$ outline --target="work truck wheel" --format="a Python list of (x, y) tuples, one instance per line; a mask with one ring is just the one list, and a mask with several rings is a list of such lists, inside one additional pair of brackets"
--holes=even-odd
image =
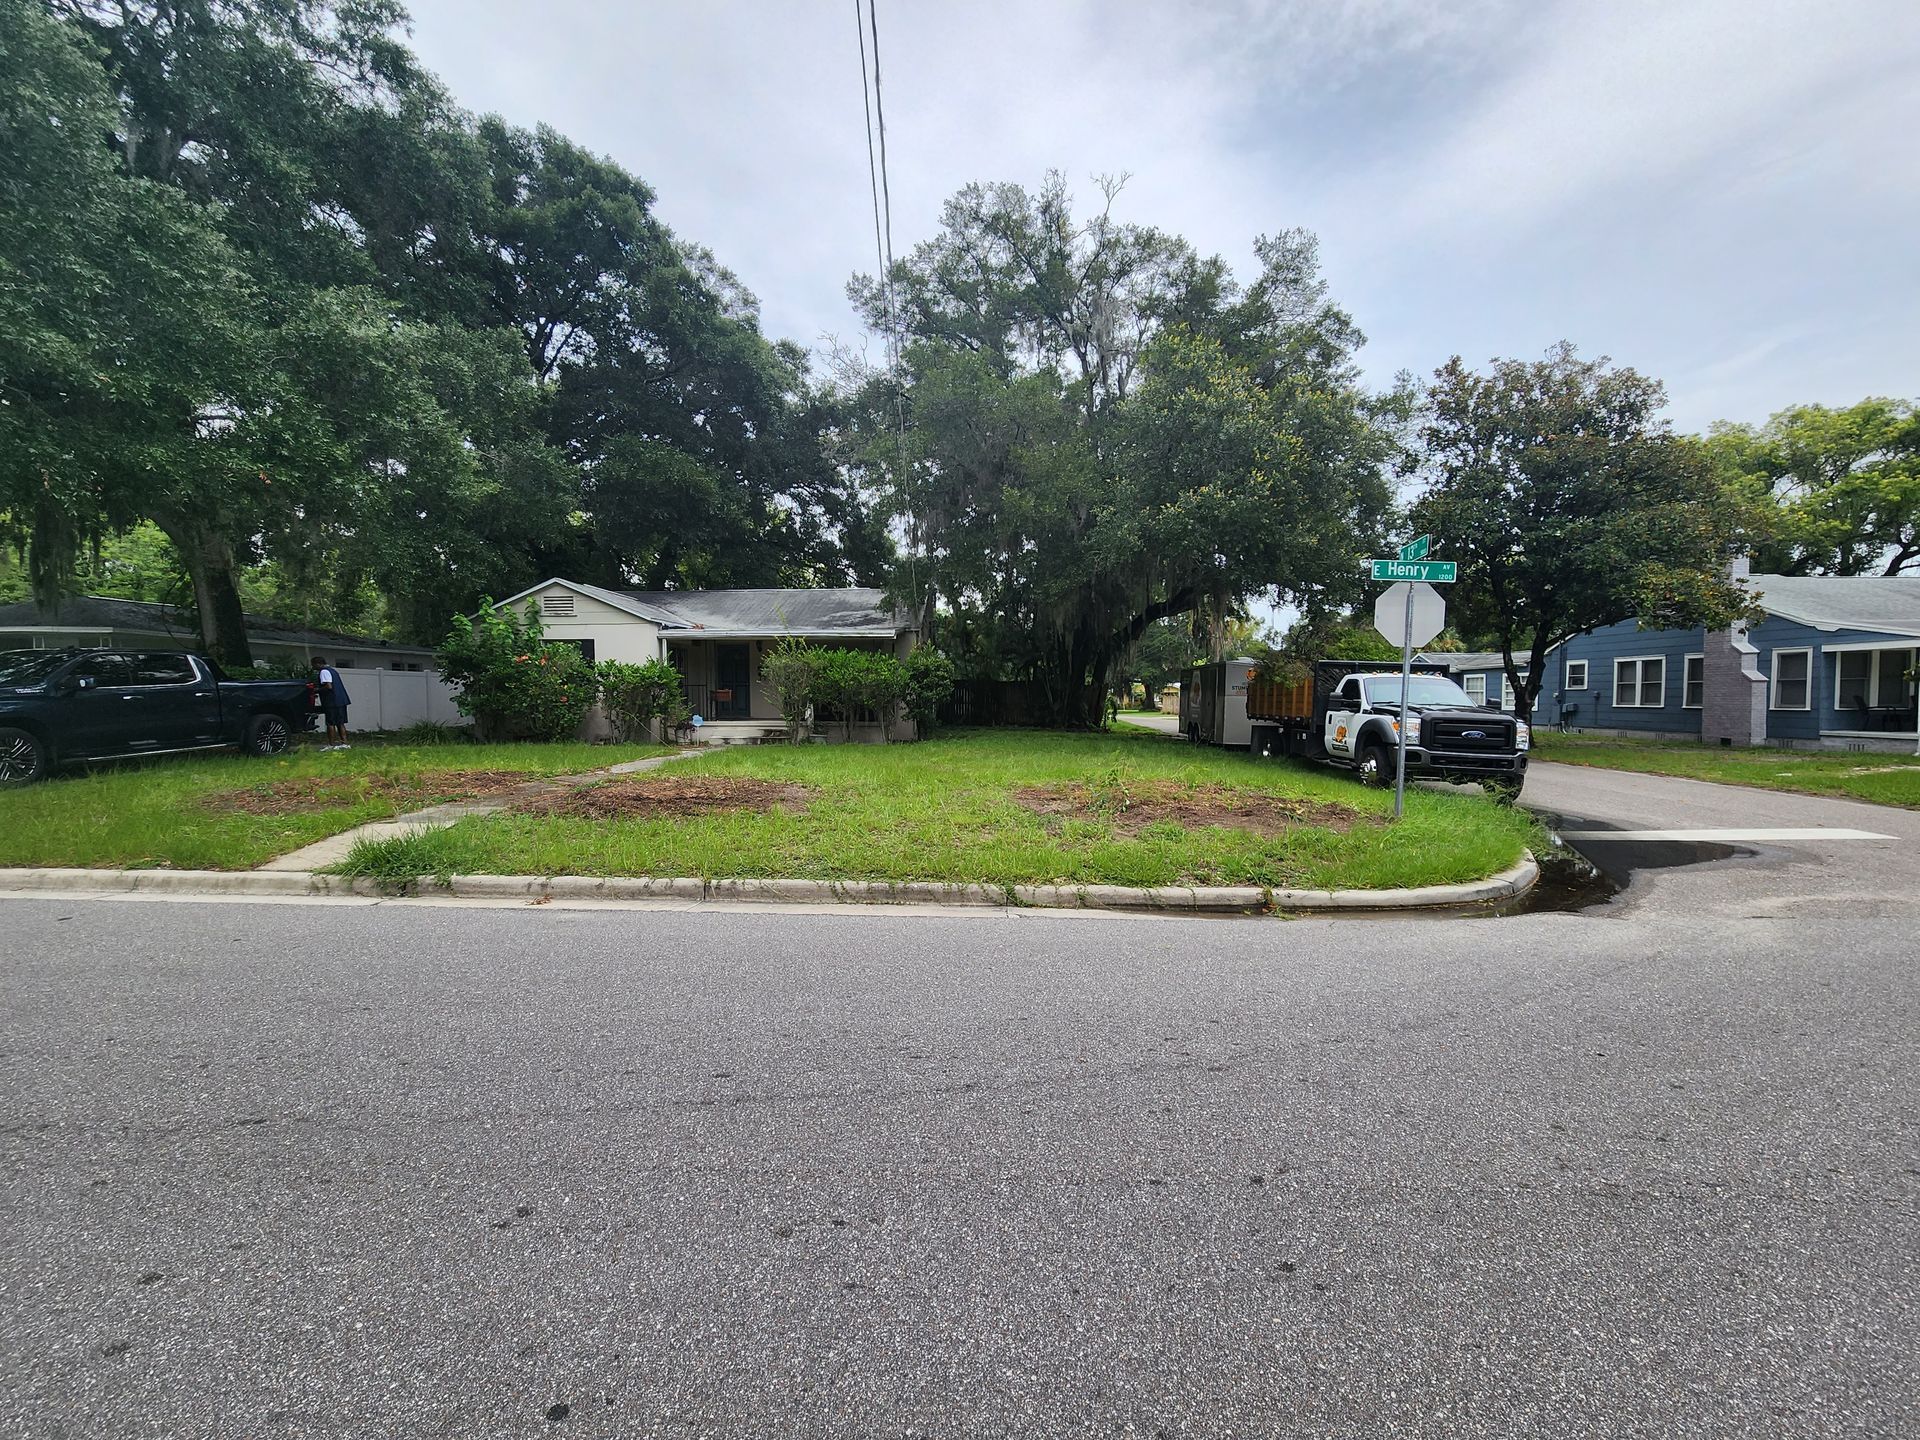
[(8, 727), (0, 729), (0, 786), (25, 785), (42, 779), (47, 774), (49, 757), (46, 745), (29, 731)]
[(1394, 770), (1390, 754), (1385, 746), (1377, 740), (1369, 740), (1362, 746), (1357, 763), (1358, 776), (1363, 784), (1372, 788), (1390, 788), (1393, 783)]
[(292, 745), (292, 729), (285, 718), (277, 714), (264, 713), (253, 716), (246, 730), (245, 750), (248, 754), (263, 757), (284, 754)]

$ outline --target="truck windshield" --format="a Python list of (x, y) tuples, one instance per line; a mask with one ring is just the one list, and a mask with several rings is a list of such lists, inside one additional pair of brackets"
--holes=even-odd
[(12, 687), (36, 686), (42, 684), (53, 672), (73, 659), (72, 653), (56, 651), (14, 650), (0, 652), (0, 685)]
[[(1413, 675), (1410, 680), (1411, 704), (1423, 707), (1471, 707), (1474, 703), (1464, 690), (1451, 680), (1444, 677), (1427, 675)], [(1369, 702), (1376, 704), (1398, 704), (1402, 683), (1398, 676), (1369, 678), (1364, 682)]]

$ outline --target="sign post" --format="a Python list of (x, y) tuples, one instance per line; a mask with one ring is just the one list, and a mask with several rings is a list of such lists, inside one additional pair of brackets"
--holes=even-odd
[[(1394, 815), (1397, 820), (1403, 815), (1406, 754), (1410, 729), (1409, 702), (1412, 654), (1416, 645), (1425, 644), (1444, 629), (1446, 605), (1430, 584), (1404, 579), (1390, 587), (1376, 600), (1375, 627), (1388, 640), (1402, 645), (1400, 716), (1397, 732)], [(1442, 565), (1448, 573), (1431, 577), (1442, 584), (1453, 580), (1454, 562), (1397, 562), (1372, 560), (1374, 577), (1381, 578), (1383, 565), (1406, 570), (1438, 570)]]

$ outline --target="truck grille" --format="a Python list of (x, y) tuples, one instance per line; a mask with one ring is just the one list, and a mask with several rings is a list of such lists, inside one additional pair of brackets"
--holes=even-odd
[(1430, 750), (1465, 752), (1508, 752), (1513, 749), (1515, 735), (1513, 721), (1503, 718), (1455, 717), (1429, 714), (1422, 722), (1422, 743)]

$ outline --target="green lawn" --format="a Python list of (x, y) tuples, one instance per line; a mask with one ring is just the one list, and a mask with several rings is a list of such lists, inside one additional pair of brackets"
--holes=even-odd
[[(1472, 793), (1409, 793), (1405, 821), (1391, 825), (1391, 794), (1364, 790), (1345, 773), (1201, 749), (1150, 734), (1077, 735), (982, 731), (892, 747), (772, 746), (734, 749), (675, 766), (660, 783), (752, 781), (805, 788), (789, 795), (695, 816), (611, 819), (513, 813), (481, 818), (357, 852), (344, 869), (387, 877), (486, 873), (909, 880), (986, 883), (1255, 884), (1279, 887), (1391, 887), (1478, 879), (1513, 865), (1536, 834), (1530, 816)], [(1315, 809), (1311, 819), (1268, 835), (1196, 819), (1221, 802)], [(1077, 795), (1049, 812), (1016, 792), (1076, 786)], [(1195, 810), (1181, 819), (1143, 819), (1149, 802)]]
[(1851, 798), (1882, 804), (1920, 808), (1920, 757), (1884, 753), (1785, 750), (1768, 747), (1724, 748), (1686, 742), (1667, 742), (1584, 735), (1563, 735), (1547, 730), (1534, 731), (1534, 757), (1541, 760), (1677, 776), (1777, 790)]
[(461, 795), (473, 787), (461, 774), (515, 772), (529, 777), (589, 771), (663, 749), (637, 746), (440, 744), (421, 746), (358, 743), (348, 752), (320, 753), (309, 743), (286, 757), (264, 759), (226, 754), (111, 764), (89, 772), (64, 771), (37, 785), (0, 791), (0, 866), (166, 867), (196, 869), (244, 869), (353, 826)]

